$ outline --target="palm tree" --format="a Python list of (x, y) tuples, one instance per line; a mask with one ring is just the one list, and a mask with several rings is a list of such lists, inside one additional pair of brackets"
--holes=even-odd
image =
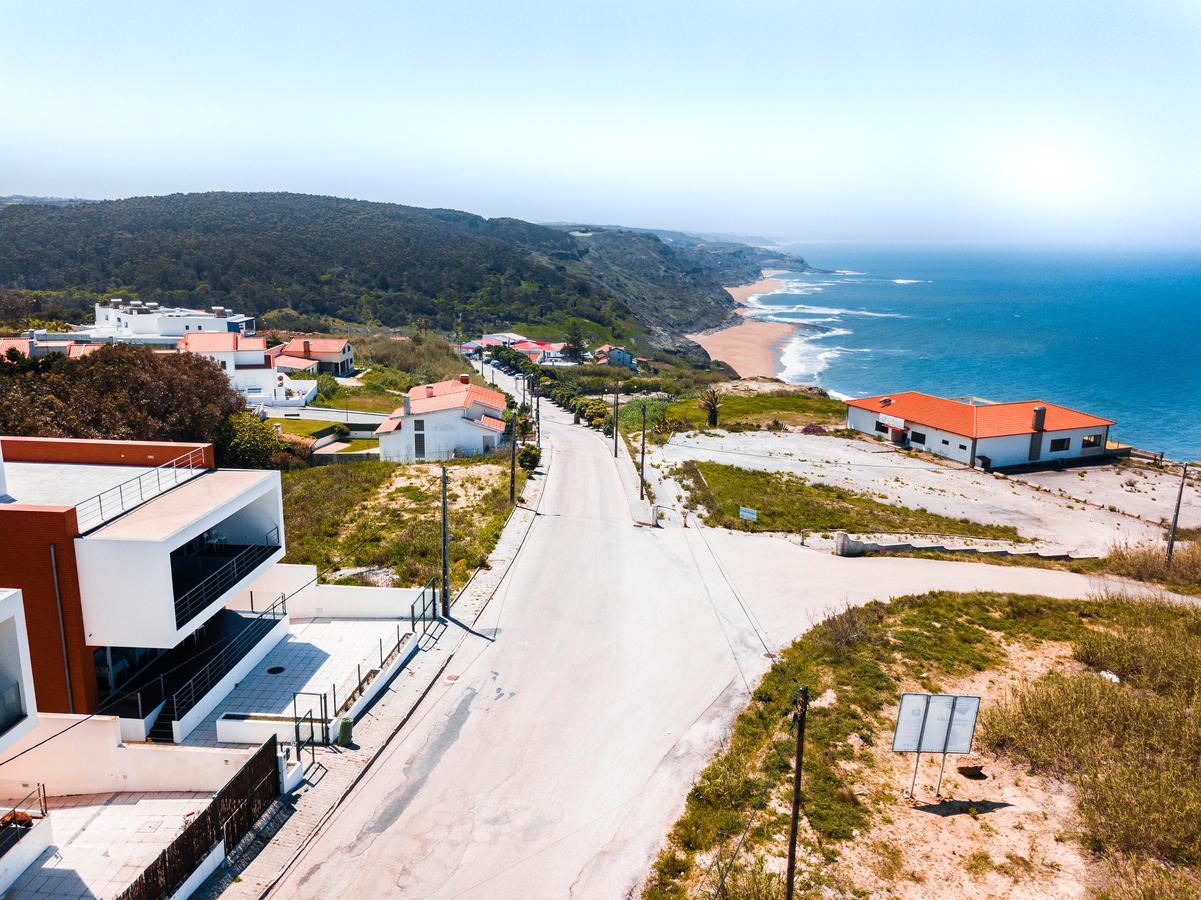
[(716, 427), (718, 423), (718, 411), (721, 405), (720, 395), (714, 388), (710, 388), (703, 391), (700, 396), (698, 403), (699, 408), (707, 413), (708, 421), (708, 427)]

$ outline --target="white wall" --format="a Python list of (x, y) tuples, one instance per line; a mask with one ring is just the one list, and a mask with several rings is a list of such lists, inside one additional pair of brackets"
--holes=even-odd
[(91, 646), (173, 648), (256, 576), (284, 555), (282, 549), (178, 629), (175, 622), (174, 595), (170, 564), (170, 552), (216, 525), (228, 522), (228, 539), (259, 543), (270, 529), (278, 527), (283, 542), (282, 495), (278, 472), (273, 472), (235, 498), (199, 515), (187, 525), (156, 540), (105, 539), (102, 532), (74, 539), (87, 643)]
[[(1107, 431), (1105, 426), (1043, 432), (1040, 453), (1035, 462), (1050, 462), (1104, 454)], [(989, 456), (993, 467), (999, 467), (1029, 464), (1030, 434), (990, 438), (982, 438), (978, 443), (977, 455)], [(1102, 434), (1101, 447), (1085, 451), (1081, 442), (1085, 435)], [(1066, 450), (1051, 452), (1051, 441), (1063, 438), (1069, 439), (1069, 446)]]
[(424, 460), (442, 460), (452, 458), (456, 453), (470, 455), (482, 455), (485, 451), (485, 439), (493, 449), (501, 443), (502, 435), (464, 418), (462, 409), (455, 409), (405, 416), (401, 421), (401, 427), (391, 433), (379, 435), (381, 459), (400, 462), (414, 462), (417, 458), (413, 441), (416, 433), (415, 420), (421, 420), (424, 424), (425, 446)]
[(45, 818), (36, 819), (32, 827), (21, 838), (18, 842), (0, 857), (0, 896), (4, 894), (21, 875), (53, 842), (52, 820), (49, 816)]
[(59, 736), (31, 752), (0, 767), (0, 777), (31, 788), (40, 781), (50, 796), (119, 792), (183, 791), (205, 792), (218, 790), (252, 754), (254, 750), (201, 748), (163, 745), (126, 745), (121, 742), (118, 718), (110, 716), (96, 716), (85, 720), (85, 716), (44, 713), (40, 718), (37, 727), (18, 744), (6, 758), (55, 734)]
[(229, 608), (251, 610), (251, 594), (255, 611), (265, 609), (282, 594), (288, 596), (287, 605), (289, 617), (294, 620), (314, 618), (408, 618), (412, 604), (420, 593), (421, 588), (391, 588), (314, 584), (317, 573), (316, 566), (278, 563), (252, 583), (228, 604)]
[(920, 449), (924, 449), (935, 454), (967, 464), (972, 464), (971, 449), (972, 442), (970, 438), (936, 429), (924, 427), (912, 422), (907, 422), (911, 435), (914, 430), (925, 435), (926, 441), (922, 444), (911, 441), (911, 446)]
[(0, 735), (0, 759), (6, 758), (10, 749), (37, 727), (38, 719), (35, 691), (25, 620), (22, 594), (20, 590), (0, 588), (0, 672), (17, 683), (20, 688), (22, 704), (26, 714), (24, 718)]

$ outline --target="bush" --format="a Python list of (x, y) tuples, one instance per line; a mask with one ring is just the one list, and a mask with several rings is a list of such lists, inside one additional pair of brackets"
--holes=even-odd
[(273, 456), (279, 448), (281, 443), (270, 426), (250, 413), (241, 412), (231, 416), (225, 421), (220, 439), (215, 448), (220, 465), (234, 468), (259, 469), (271, 467)]
[(518, 454), (517, 462), (521, 467), (527, 471), (533, 471), (540, 464), (541, 456), (541, 451), (535, 444), (525, 444), (521, 448)]

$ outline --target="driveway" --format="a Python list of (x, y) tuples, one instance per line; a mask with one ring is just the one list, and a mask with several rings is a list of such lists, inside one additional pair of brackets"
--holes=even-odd
[(271, 894), (280, 897), (621, 897), (637, 889), (698, 772), (711, 756), (767, 664), (763, 651), (789, 641), (833, 606), (934, 587), (1037, 590), (1067, 596), (1091, 591), (1089, 579), (1066, 573), (925, 560), (835, 559), (775, 538), (694, 529), (635, 527), (606, 441), (544, 403), (542, 420), (554, 453), (539, 516), (497, 596), (415, 717), (294, 863)]

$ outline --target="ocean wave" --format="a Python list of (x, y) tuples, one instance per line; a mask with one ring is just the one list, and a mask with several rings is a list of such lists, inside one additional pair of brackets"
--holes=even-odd
[(771, 314), (792, 313), (798, 313), (831, 316), (853, 316), (873, 318), (905, 318), (904, 314), (852, 309), (799, 304), (792, 306), (762, 305), (758, 308), (769, 310)]
[(867, 273), (850, 270), (834, 270), (833, 274), (840, 275), (866, 275)]
[(900, 285), (919, 284), (927, 284), (932, 282), (928, 280), (904, 279), (893, 279), (891, 283)]
[(830, 338), (852, 334), (851, 330), (838, 328), (830, 328), (817, 333), (799, 334), (786, 345), (781, 353), (780, 360), (781, 370), (778, 377), (786, 382), (796, 384), (815, 383), (820, 373), (828, 367), (831, 362), (844, 352), (845, 348), (816, 343)]

